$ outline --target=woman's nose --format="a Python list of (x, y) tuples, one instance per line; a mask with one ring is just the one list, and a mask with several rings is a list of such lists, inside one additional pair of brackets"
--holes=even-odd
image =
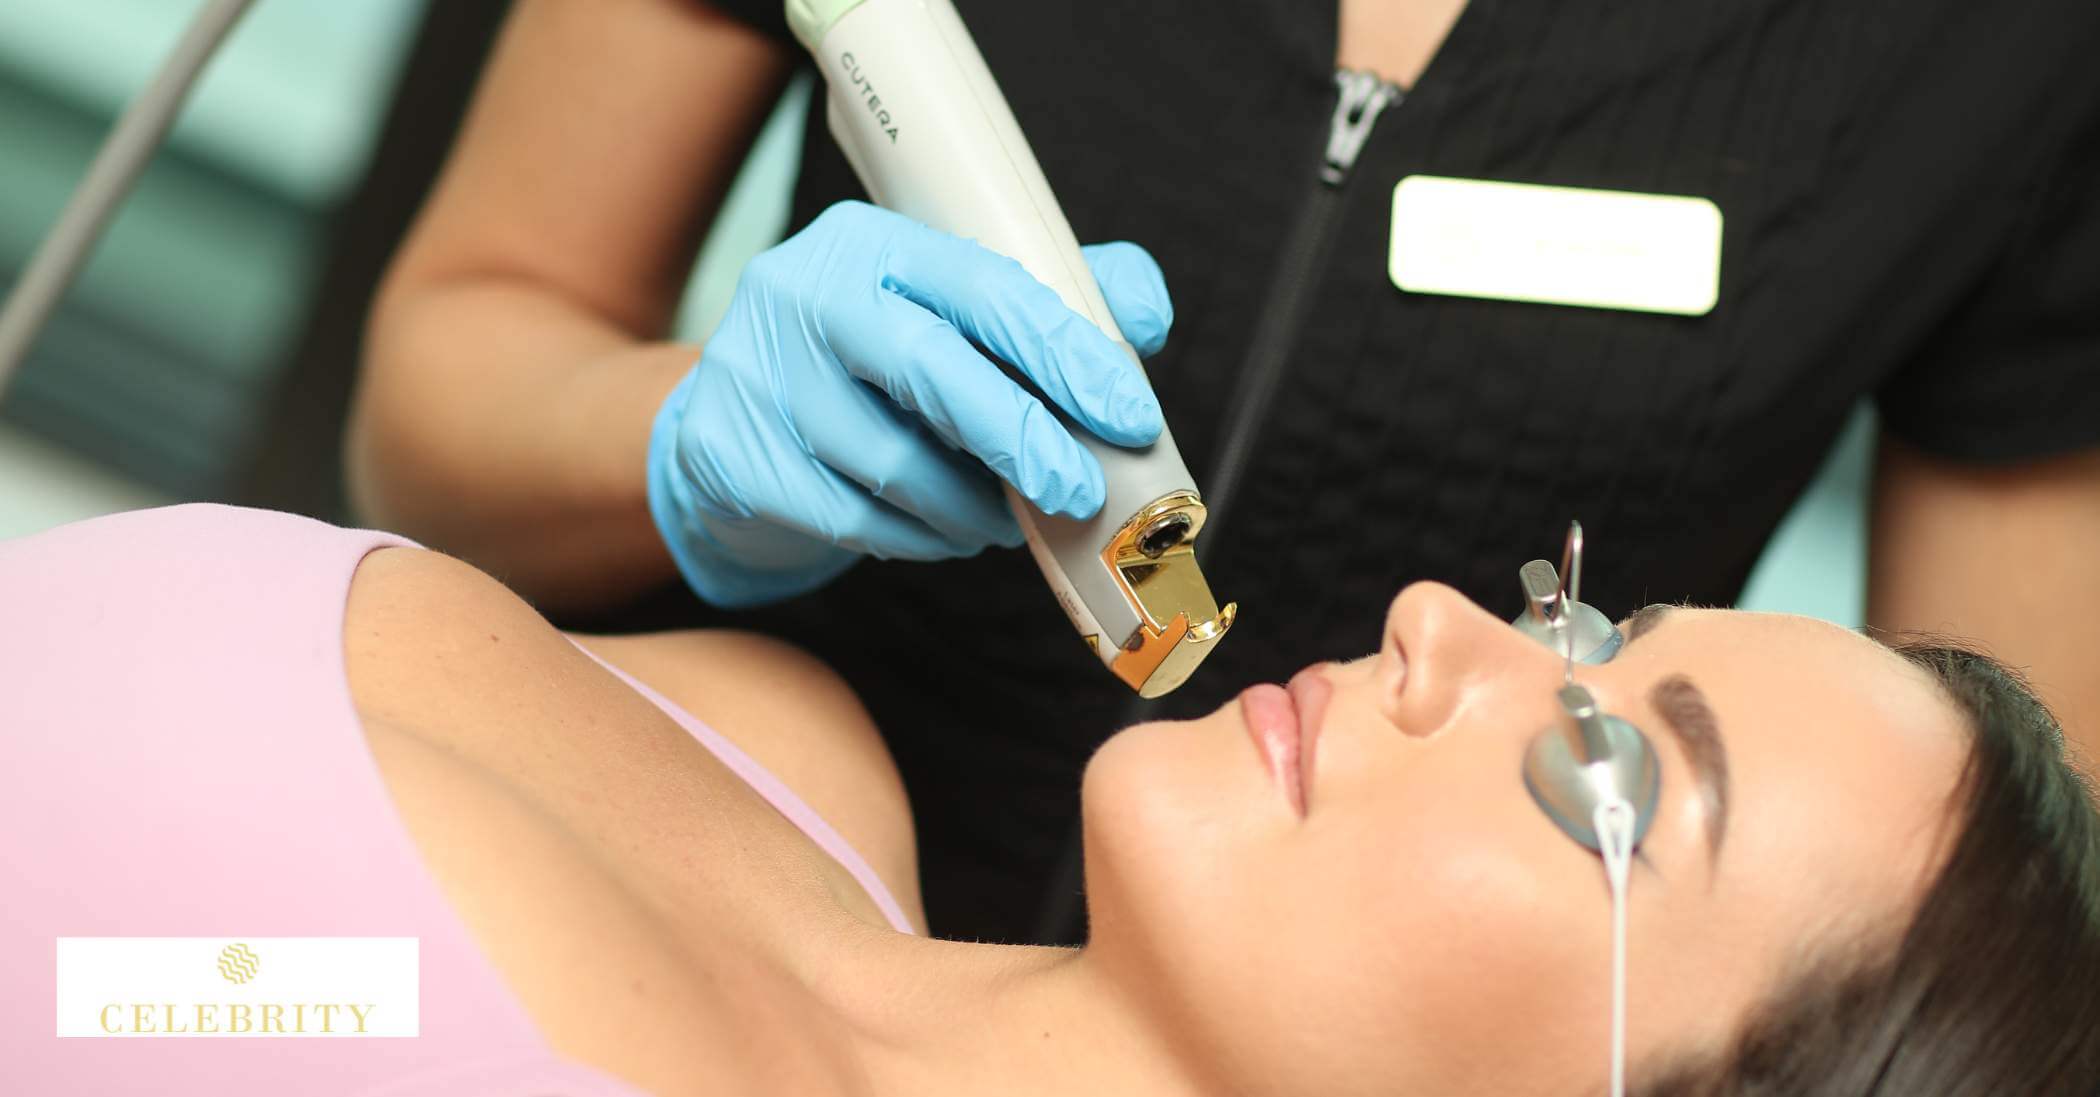
[(1449, 586), (1422, 581), (1404, 588), (1389, 606), (1375, 672), (1380, 706), (1387, 719), (1406, 735), (1435, 736), (1469, 706), (1509, 693), (1508, 687), (1515, 680), (1538, 677), (1552, 653)]

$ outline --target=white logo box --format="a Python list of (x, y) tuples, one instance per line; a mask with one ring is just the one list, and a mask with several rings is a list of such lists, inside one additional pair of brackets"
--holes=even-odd
[(299, 1038), (412, 1037), (419, 1035), (419, 939), (411, 937), (61, 937), (56, 940), (56, 1030), (59, 1037)]

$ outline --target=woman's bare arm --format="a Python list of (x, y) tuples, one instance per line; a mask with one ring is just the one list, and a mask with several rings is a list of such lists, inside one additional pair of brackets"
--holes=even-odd
[[(812, 1027), (822, 1014), (791, 963), (797, 942), (886, 923), (878, 906), (843, 868), (668, 716), (575, 647), (514, 594), (470, 566), (436, 552), (394, 547), (366, 555), (350, 586), (343, 623), (344, 669), (353, 703), (392, 806), (449, 904), (555, 1048), (661, 1094), (838, 1092), (837, 1059), (811, 1053)], [(818, 662), (775, 643), (717, 635), (700, 663), (693, 647), (655, 653), (654, 642), (698, 642), (690, 633), (611, 644), (607, 657), (657, 681), (776, 772), (872, 861), (900, 900), (910, 903), (917, 881), (885, 867), (908, 863), (909, 822), (893, 769), (853, 695)]]
[(366, 358), (345, 446), (352, 497), (364, 520), (409, 534), (472, 561), (548, 609), (613, 605), (676, 574), (647, 514), (644, 471), (648, 432), (657, 405), (697, 357), (698, 348), (663, 341), (699, 239), (790, 69), (785, 47), (693, 0), (521, 0), (504, 29), (461, 136), (433, 194), (382, 285), (368, 328)]

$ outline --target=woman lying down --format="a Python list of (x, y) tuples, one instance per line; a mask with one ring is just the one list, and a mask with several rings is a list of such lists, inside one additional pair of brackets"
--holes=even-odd
[[(1204, 719), (1127, 728), (1093, 757), (1083, 793), (1092, 942), (1077, 950), (956, 943), (923, 935), (907, 800), (875, 729), (839, 680), (792, 649), (734, 632), (566, 638), (495, 581), (438, 553), (281, 514), (199, 505), (123, 514), (0, 544), (0, 731), (7, 743), (0, 788), (0, 1018), (8, 1092), (461, 1095), (1300, 1095), (1599, 1094), (1607, 1089), (1612, 905), (1599, 860), (1542, 813), (1520, 773), (1528, 745), (1559, 720), (1560, 658), (1446, 587), (1417, 583), (1391, 601), (1376, 655), (1308, 668), (1286, 694), (1260, 688)], [(1598, 705), (1648, 733), (1662, 789), (1627, 890), (1626, 1055), (1630, 1092), (1651, 1095), (2093, 1095), (2100, 1076), (2100, 830), (2047, 712), (1989, 659), (1948, 648), (1892, 649), (1812, 619), (1726, 611), (1644, 610), (1611, 662), (1577, 671)], [(411, 936), (420, 940), (420, 1036), (412, 1039), (54, 1039), (56, 937)], [(1276, 720), (1297, 721), (1299, 751), (1260, 749)]]

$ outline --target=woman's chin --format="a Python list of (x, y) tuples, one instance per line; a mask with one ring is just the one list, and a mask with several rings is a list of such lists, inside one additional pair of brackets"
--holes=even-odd
[(1142, 839), (1148, 844), (1175, 847), (1192, 843), (1252, 809), (1262, 776), (1258, 760), (1229, 707), (1196, 720), (1156, 721), (1132, 725), (1110, 736), (1091, 757), (1083, 773), (1081, 791), (1083, 824), (1090, 835)]
[(1247, 868), (1275, 852), (1275, 836), (1289, 814), (1230, 707), (1203, 720), (1150, 722), (1127, 728), (1108, 739), (1088, 762), (1082, 781), (1081, 806), (1090, 910), (1112, 905), (1114, 917), (1162, 927), (1187, 926), (1212, 917), (1222, 904), (1238, 903)]

